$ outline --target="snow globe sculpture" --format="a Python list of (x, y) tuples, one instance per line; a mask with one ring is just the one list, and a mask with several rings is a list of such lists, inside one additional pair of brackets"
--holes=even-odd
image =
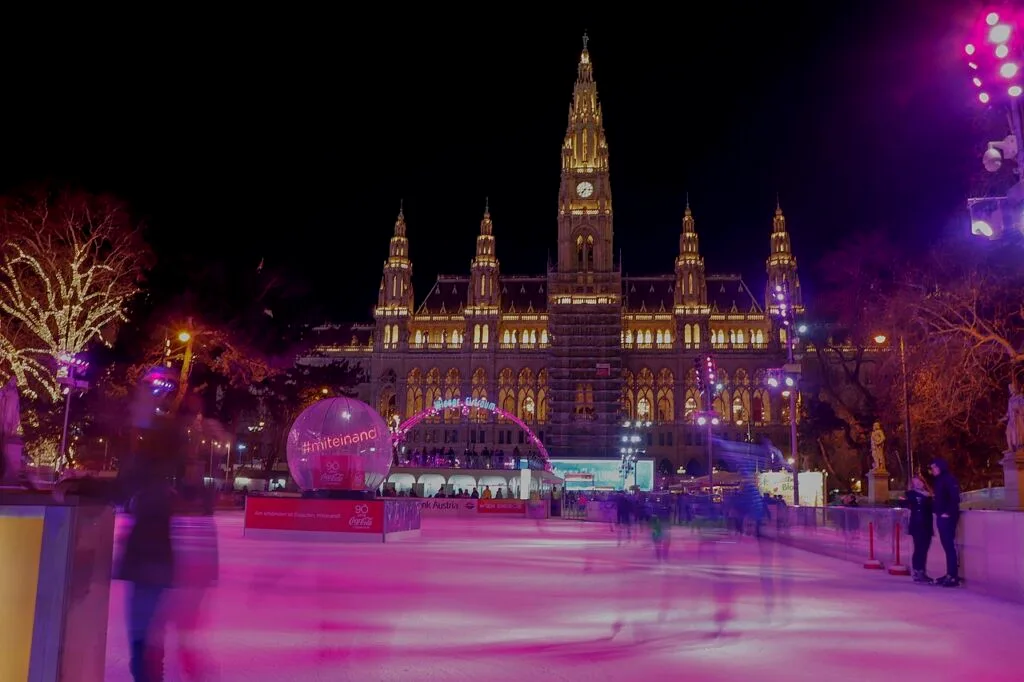
[(287, 459), (290, 472), (297, 485), (304, 491), (345, 496), (376, 491), (387, 477), (392, 463), (392, 446), (391, 435), (385, 420), (370, 406), (358, 400), (345, 397), (336, 397), (322, 400), (305, 409), (295, 421), (288, 435), (287, 448)]

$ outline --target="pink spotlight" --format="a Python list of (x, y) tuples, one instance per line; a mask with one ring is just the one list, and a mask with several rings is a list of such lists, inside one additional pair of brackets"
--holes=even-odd
[(1011, 29), (1009, 25), (1003, 24), (999, 24), (992, 27), (989, 31), (988, 38), (989, 42), (999, 45), (1005, 43), (1009, 40)]
[(979, 101), (983, 104), (987, 104), (990, 100), (990, 96), (986, 93), (983, 92), (978, 94)]
[(995, 49), (995, 54), (997, 58), (1001, 59), (1005, 58), (1008, 54), (1009, 50), (1008, 46), (1004, 44), (999, 44)]
[(1012, 97), (1020, 97), (1024, 89), (1019, 85), (1013, 85), (1008, 88), (1008, 94)]
[(1001, 76), (1008, 79), (1013, 78), (1019, 71), (1019, 65), (1013, 62), (1007, 62), (1002, 64), (999, 70)]
[(986, 17), (986, 23), (990, 26), (995, 26), (999, 20), (999, 15), (995, 12), (990, 12)]
[(974, 62), (969, 62), (968, 65), (972, 70), (977, 70), (978, 68), (978, 64)]
[(969, 56), (975, 55), (974, 54), (976, 50), (975, 46), (972, 44), (967, 44), (965, 47), (965, 53)]
[(976, 77), (975, 76), (972, 80), (975, 86), (980, 87), (982, 86), (982, 82), (980, 78)]

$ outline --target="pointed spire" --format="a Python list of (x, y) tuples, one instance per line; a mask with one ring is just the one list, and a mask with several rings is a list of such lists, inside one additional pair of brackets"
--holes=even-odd
[(777, 202), (773, 222), (773, 233), (786, 233), (786, 220), (777, 196)]
[[(490, 236), (493, 234), (493, 226), (489, 209), (489, 199), (485, 199), (485, 208), (482, 220), (480, 226), (480, 237)], [(478, 238), (478, 255), (480, 255), (480, 251), (481, 241), (479, 236)]]
[(404, 199), (400, 199), (400, 207), (394, 227), (394, 236), (399, 237), (406, 237), (406, 225), (404, 215)]
[(581, 53), (578, 68), (578, 75), (573, 91), (573, 98), (569, 113), (569, 120), (563, 150), (563, 170), (599, 171), (607, 169), (608, 150), (603, 125), (603, 116), (593, 75), (593, 67), (587, 46), (590, 38), (585, 36), (584, 42), (585, 46)]

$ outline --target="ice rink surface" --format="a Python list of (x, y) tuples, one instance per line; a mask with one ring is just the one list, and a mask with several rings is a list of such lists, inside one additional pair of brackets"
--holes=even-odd
[[(1024, 606), (1000, 602), (962, 590), (913, 585), (909, 579), (753, 539), (703, 538), (682, 527), (673, 529), (668, 563), (657, 564), (648, 536), (621, 544), (607, 525), (561, 520), (486, 519), (472, 520), (424, 518), (421, 537), (385, 544), (312, 543), (243, 539), (240, 513), (217, 514), (220, 560), (220, 584), (209, 592), (207, 616), (201, 637), (209, 669), (200, 679), (225, 682), (407, 682), (427, 680), (582, 682), (690, 680), (705, 682), (724, 681), (1005, 681), (1024, 679)], [(129, 681), (124, 617), (125, 585), (113, 583), (107, 651), (107, 681)], [(173, 629), (168, 636), (167, 681), (182, 680)]]

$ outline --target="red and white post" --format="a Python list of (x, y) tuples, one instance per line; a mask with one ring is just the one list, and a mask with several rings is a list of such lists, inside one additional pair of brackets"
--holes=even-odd
[(869, 545), (869, 559), (864, 563), (863, 567), (866, 569), (873, 569), (878, 570), (883, 568), (882, 562), (875, 558), (874, 539), (874, 526), (873, 521), (869, 521), (868, 525)]
[(888, 567), (888, 573), (892, 575), (902, 576), (906, 576), (910, 575), (910, 571), (908, 567), (901, 562), (901, 544), (900, 537), (901, 535), (898, 523), (894, 528), (895, 556), (895, 563)]

